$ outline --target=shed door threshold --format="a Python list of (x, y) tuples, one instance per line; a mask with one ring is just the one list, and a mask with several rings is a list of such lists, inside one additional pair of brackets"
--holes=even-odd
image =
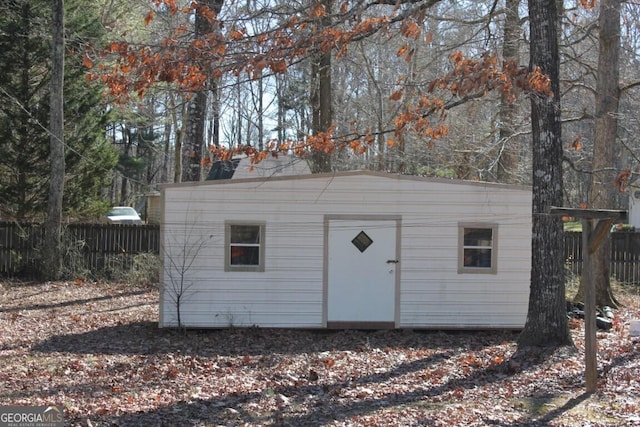
[(395, 329), (395, 323), (393, 322), (374, 321), (370, 322), (364, 321), (330, 321), (326, 323), (328, 329), (372, 329), (370, 330), (379, 329)]

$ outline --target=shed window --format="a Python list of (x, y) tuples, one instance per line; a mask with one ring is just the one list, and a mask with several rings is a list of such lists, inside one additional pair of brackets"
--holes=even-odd
[(363, 231), (362, 231), (352, 240), (352, 244), (362, 253), (372, 244), (373, 244), (373, 240)]
[(458, 273), (490, 273), (495, 274), (497, 271), (497, 225), (493, 224), (461, 224), (459, 227), (459, 248)]
[(230, 222), (225, 223), (225, 239), (226, 243), (225, 258), (225, 271), (264, 271), (264, 247), (265, 223)]

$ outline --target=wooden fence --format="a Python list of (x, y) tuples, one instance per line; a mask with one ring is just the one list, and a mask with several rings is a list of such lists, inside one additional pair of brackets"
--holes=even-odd
[[(135, 255), (142, 253), (159, 254), (160, 241), (159, 225), (107, 224), (69, 224), (64, 227), (65, 266), (70, 269), (74, 267), (95, 273), (106, 272), (111, 269), (131, 267)], [(0, 276), (28, 276), (36, 273), (45, 229), (39, 224), (0, 221)]]
[[(159, 225), (99, 224), (67, 224), (64, 231), (66, 255), (65, 262), (77, 264), (81, 268), (96, 273), (118, 268), (125, 268), (132, 264), (134, 256), (141, 253), (158, 254), (160, 245)], [(0, 221), (0, 276), (23, 276), (35, 273), (40, 254), (44, 231), (41, 225), (37, 224)], [(640, 283), (640, 232), (623, 231), (611, 233), (611, 275), (619, 281), (627, 283)], [(582, 267), (582, 232), (565, 232), (565, 253), (564, 257), (567, 268), (576, 274), (580, 274)]]
[[(630, 231), (618, 231), (610, 234), (611, 242), (611, 276), (621, 282), (638, 284), (640, 281), (640, 232)], [(583, 258), (582, 249), (582, 232), (565, 232), (565, 259), (567, 267), (575, 274), (581, 274)]]

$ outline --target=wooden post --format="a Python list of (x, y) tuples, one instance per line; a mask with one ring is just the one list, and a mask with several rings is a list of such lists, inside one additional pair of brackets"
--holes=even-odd
[(593, 220), (590, 218), (582, 218), (582, 241), (583, 253), (582, 282), (584, 289), (584, 318), (585, 340), (585, 370), (586, 392), (591, 393), (595, 392), (597, 388), (597, 350), (596, 327), (595, 286), (591, 245), (593, 230)]
[(577, 209), (552, 207), (549, 214), (580, 218), (582, 223), (582, 251), (583, 255), (582, 282), (584, 288), (585, 342), (585, 384), (587, 393), (594, 393), (597, 389), (597, 354), (596, 297), (592, 255), (596, 250), (601, 242), (608, 233), (614, 220), (624, 220), (628, 217), (626, 211), (590, 209)]

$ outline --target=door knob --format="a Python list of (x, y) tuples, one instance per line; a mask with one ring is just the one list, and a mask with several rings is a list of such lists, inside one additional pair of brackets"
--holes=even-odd
[(387, 264), (395, 264), (399, 263), (399, 260), (397, 259), (391, 259), (386, 261)]

